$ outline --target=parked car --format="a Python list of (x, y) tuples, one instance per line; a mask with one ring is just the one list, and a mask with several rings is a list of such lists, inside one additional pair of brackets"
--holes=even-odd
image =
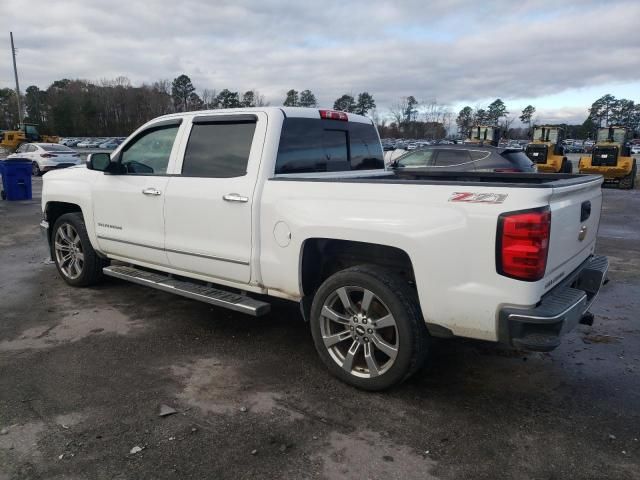
[[(265, 107), (176, 113), (157, 118), (142, 126), (112, 153), (92, 153), (86, 167), (53, 172), (44, 176), (41, 225), (60, 276), (72, 287), (93, 285), (106, 275), (249, 314), (262, 315), (270, 310), (269, 296), (298, 302), (322, 362), (340, 379), (362, 389), (381, 390), (405, 380), (425, 362), (431, 336), (470, 337), (545, 352), (559, 346), (561, 335), (592, 318), (585, 315), (606, 277), (608, 259), (594, 254), (602, 200), (601, 175), (568, 176), (474, 172), (385, 172), (377, 130), (370, 118), (342, 112), (304, 108)], [(480, 148), (467, 151), (499, 160), (524, 153)], [(443, 145), (435, 151), (452, 153)]]
[(640, 144), (632, 144), (630, 148), (630, 151), (632, 155), (636, 155), (640, 154)]
[(89, 138), (91, 139), (86, 139), (77, 144), (76, 146), (80, 148), (98, 148), (100, 144), (104, 142), (107, 139), (101, 138)]
[(440, 146), (432, 146), (409, 152), (396, 158), (391, 164), (391, 168), (396, 170), (411, 169), (425, 169), (431, 171), (467, 171), (490, 172), (537, 172), (536, 166), (521, 149), (506, 148), (487, 146), (468, 145)]
[(41, 175), (49, 170), (58, 169), (81, 164), (80, 155), (68, 147), (63, 145), (52, 143), (23, 143), (15, 152), (6, 158), (23, 158), (32, 161), (32, 174), (35, 176)]
[(573, 153), (583, 153), (584, 150), (582, 146), (574, 143), (566, 145), (565, 145), (561, 148), (563, 148), (563, 152), (564, 154)]
[(99, 144), (99, 146), (98, 147), (102, 149), (114, 149), (118, 147), (122, 142), (124, 140), (122, 140), (115, 138), (110, 138), (112, 139), (108, 139), (106, 142)]

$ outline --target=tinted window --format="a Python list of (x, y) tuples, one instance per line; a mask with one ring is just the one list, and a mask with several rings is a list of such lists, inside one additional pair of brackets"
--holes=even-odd
[(375, 128), (371, 125), (359, 123), (351, 123), (349, 126), (350, 148), (351, 159), (350, 160), (352, 170), (364, 170), (384, 168), (383, 154), (381, 144)]
[(301, 118), (286, 118), (283, 124), (276, 166), (275, 174), (339, 171), (345, 171), (353, 169), (384, 169), (384, 164), (382, 150), (374, 125), (354, 122)]
[(529, 172), (534, 171), (534, 166), (533, 162), (529, 159), (525, 153), (521, 151), (506, 151), (508, 152), (503, 152), (501, 156), (506, 159), (515, 167), (519, 169), (524, 172)]
[(475, 161), (482, 160), (487, 158), (491, 155), (491, 151), (477, 150), (470, 150), (469, 153), (471, 157), (472, 160)]
[(173, 145), (179, 126), (177, 125), (170, 125), (172, 126), (161, 127), (144, 132), (136, 139), (131, 143), (125, 147), (121, 157), (121, 163), (125, 168), (127, 173), (150, 175), (165, 175)]
[(444, 149), (438, 151), (436, 162), (436, 166), (440, 167), (453, 166), (457, 166), (471, 161), (469, 154), (469, 152), (465, 150)]
[(399, 167), (422, 167), (433, 166), (434, 156), (435, 151), (430, 149), (425, 150), (416, 150), (399, 158), (397, 165)]
[(348, 161), (347, 132), (343, 130), (324, 130), (322, 133), (322, 154), (325, 165), (322, 171), (339, 171), (347, 169)]
[(223, 178), (238, 177), (246, 174), (247, 165), (256, 124), (255, 122), (217, 122), (215, 123), (201, 123), (193, 125), (187, 146), (183, 163), (182, 174), (189, 176)]

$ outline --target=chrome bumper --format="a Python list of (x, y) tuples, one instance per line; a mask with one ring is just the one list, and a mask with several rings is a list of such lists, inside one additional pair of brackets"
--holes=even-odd
[(501, 310), (499, 318), (499, 336), (502, 341), (516, 347), (537, 351), (551, 351), (560, 344), (561, 336), (573, 329), (581, 320), (592, 304), (601, 288), (606, 281), (609, 264), (607, 257), (601, 256), (592, 256), (562, 282), (543, 297), (536, 307), (528, 309), (520, 309), (513, 307), (506, 307)]

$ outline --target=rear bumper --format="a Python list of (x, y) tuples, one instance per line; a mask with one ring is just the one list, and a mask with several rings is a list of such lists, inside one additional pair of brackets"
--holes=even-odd
[(501, 310), (499, 316), (499, 332), (500, 340), (515, 347), (537, 351), (550, 351), (557, 347), (560, 343), (562, 335), (570, 331), (578, 324), (593, 302), (606, 279), (609, 264), (607, 258), (603, 256), (592, 256), (562, 282), (543, 297), (537, 306), (527, 309), (521, 309), (514, 307), (506, 307)]

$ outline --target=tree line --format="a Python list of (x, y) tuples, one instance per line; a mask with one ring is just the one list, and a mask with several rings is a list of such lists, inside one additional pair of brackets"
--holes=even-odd
[[(95, 82), (65, 79), (57, 80), (43, 91), (33, 84), (27, 88), (21, 102), (26, 112), (25, 121), (39, 124), (41, 132), (69, 136), (90, 136), (127, 135), (149, 119), (168, 113), (197, 110), (265, 106), (270, 104), (257, 89), (240, 92), (225, 88), (221, 90), (205, 89), (198, 93), (190, 78), (183, 73), (172, 81), (166, 80), (135, 86), (125, 77)], [(347, 92), (335, 100), (332, 109), (371, 116), (378, 127), (381, 137), (395, 137), (437, 139), (443, 138), (457, 126), (459, 136), (468, 137), (472, 127), (479, 125), (494, 125), (501, 128), (509, 138), (527, 138), (533, 125), (539, 123), (534, 105), (527, 105), (517, 117), (525, 127), (512, 127), (516, 117), (510, 114), (504, 101), (499, 98), (486, 106), (464, 106), (455, 117), (449, 107), (434, 100), (420, 101), (414, 96), (400, 97), (389, 109), (389, 115), (380, 116), (373, 95), (366, 91), (355, 95)], [(594, 101), (583, 124), (564, 126), (568, 136), (583, 138), (592, 137), (598, 126), (621, 125), (640, 134), (640, 105), (629, 99), (618, 99), (608, 94)], [(19, 122), (17, 100), (14, 89), (0, 88), (0, 129), (14, 129)], [(289, 89), (282, 101), (282, 106), (318, 107), (316, 95), (309, 89), (301, 90)]]
[[(39, 124), (41, 133), (50, 133), (65, 136), (116, 136), (127, 135), (148, 120), (168, 113), (199, 110), (267, 106), (264, 95), (255, 89), (243, 92), (233, 91), (226, 88), (221, 90), (205, 89), (198, 93), (190, 78), (183, 73), (172, 81), (160, 80), (153, 83), (134, 87), (126, 76), (97, 82), (65, 79), (55, 81), (44, 91), (33, 85), (28, 87), (22, 97), (25, 113), (25, 122)], [(8, 130), (16, 128), (19, 122), (17, 100), (14, 89), (0, 89), (0, 129)], [(362, 92), (355, 98), (348, 93), (335, 100), (334, 109), (365, 115), (375, 108), (375, 99), (367, 92)], [(285, 106), (318, 107), (318, 103), (313, 92), (307, 89), (300, 91), (290, 89), (281, 104)]]

